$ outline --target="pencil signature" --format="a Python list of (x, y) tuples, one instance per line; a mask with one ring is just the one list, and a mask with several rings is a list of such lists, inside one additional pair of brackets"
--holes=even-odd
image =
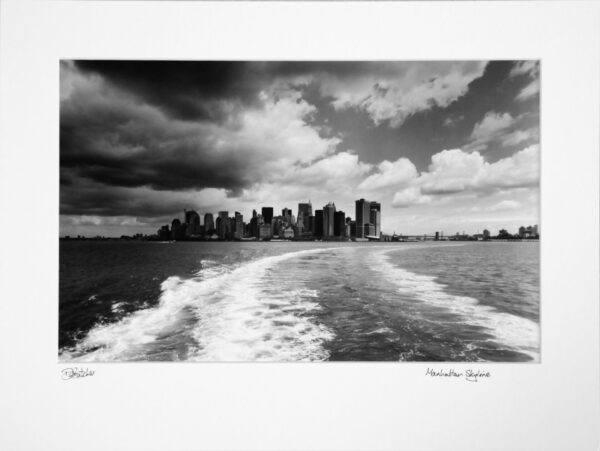
[(86, 377), (93, 376), (96, 372), (87, 368), (80, 368), (74, 367), (72, 368), (66, 368), (61, 371), (61, 376), (62, 380), (67, 380)]

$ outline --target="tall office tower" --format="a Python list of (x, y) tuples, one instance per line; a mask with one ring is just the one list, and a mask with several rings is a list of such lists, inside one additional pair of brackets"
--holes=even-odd
[(307, 236), (313, 236), (314, 238), (315, 230), (315, 216), (310, 215), (308, 219), (309, 227), (306, 231), (307, 233), (308, 231)]
[(316, 210), (315, 212), (314, 227), (313, 236), (319, 238), (323, 237), (324, 223), (324, 217), (323, 210)]
[(199, 234), (200, 222), (200, 218), (197, 212), (193, 210), (184, 210), (185, 216), (185, 221), (187, 224), (187, 228), (186, 233), (188, 236), (195, 235)]
[[(258, 217), (254, 214), (250, 221), (249, 228), (249, 235), (252, 237), (257, 237), (257, 239), (259, 234)], [(255, 210), (253, 213), (256, 214)]]
[(236, 211), (235, 213), (234, 222), (234, 231), (233, 236), (235, 239), (239, 239), (243, 238), (244, 234), (244, 230), (243, 215)]
[(264, 221), (265, 224), (270, 224), (272, 223), (273, 215), (273, 207), (262, 207), (262, 214)]
[(349, 231), (349, 236), (352, 237), (356, 237), (356, 221), (350, 221), (348, 225), (347, 224)]
[(171, 239), (174, 240), (180, 240), (184, 238), (185, 238), (185, 229), (181, 226), (181, 222), (178, 218), (174, 218), (172, 222), (171, 229)]
[(323, 208), (323, 238), (329, 238), (334, 236), (334, 230), (335, 216), (336, 208), (334, 203), (330, 202), (325, 206)]
[(370, 223), (370, 207), (371, 203), (365, 199), (355, 200), (356, 233), (356, 238), (363, 238), (366, 236), (365, 231), (365, 223)]
[(370, 223), (374, 226), (374, 230), (375, 236), (379, 237), (380, 235), (380, 211), (379, 211), (375, 208), (373, 208), (373, 203), (371, 204), (370, 217)]
[(223, 218), (222, 218), (218, 216), (215, 221), (215, 229), (217, 236), (218, 234), (219, 239), (223, 239), (222, 236), (222, 230), (224, 230), (223, 221), (224, 221)]
[(212, 213), (206, 213), (204, 216), (204, 222), (205, 230), (207, 233), (215, 228), (214, 221)]
[(230, 240), (234, 238), (235, 222), (235, 218), (233, 217), (229, 217), (226, 221), (226, 235), (225, 235), (227, 240)]
[(258, 217), (257, 216), (257, 213), (255, 209), (253, 209), (252, 216), (254, 218)]
[(185, 222), (188, 224), (192, 224), (197, 222), (199, 225), (199, 216), (197, 212), (193, 210), (185, 210), (184, 208), (185, 218)]
[(283, 208), (282, 211), (282, 216), (285, 222), (291, 223), (292, 213), (292, 211), (291, 210), (287, 208)]
[(298, 214), (303, 213), (303, 228), (306, 232), (306, 230), (310, 230), (309, 217), (313, 215), (312, 206), (311, 202), (310, 201), (307, 203), (299, 203), (298, 206)]
[(307, 231), (304, 227), (304, 214), (303, 212), (299, 212), (298, 218), (296, 224), (297, 229), (299, 233), (301, 233)]
[(269, 239), (272, 238), (271, 224), (269, 224), (264, 223), (259, 225), (259, 233), (258, 238), (261, 240)]
[(220, 239), (226, 239), (227, 237), (227, 229), (229, 229), (228, 211), (220, 211), (218, 212), (217, 223), (217, 233)]
[[(378, 202), (371, 202), (371, 210), (375, 209), (378, 213), (378, 214), (374, 216), (371, 213), (370, 221), (375, 227), (376, 232), (376, 236), (380, 236), (381, 232), (381, 204)], [(374, 218), (377, 218), (376, 222), (373, 221)]]
[(334, 236), (338, 237), (342, 237), (346, 235), (345, 230), (346, 221), (345, 220), (345, 213), (342, 211), (337, 211), (335, 212), (334, 223)]

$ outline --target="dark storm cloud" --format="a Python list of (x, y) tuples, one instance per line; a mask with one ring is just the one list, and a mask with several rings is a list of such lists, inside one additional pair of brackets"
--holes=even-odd
[[(70, 170), (70, 179), (63, 178), (62, 185), (66, 186), (78, 176), (111, 186), (134, 187), (148, 186), (158, 190), (182, 190), (195, 188), (218, 187), (236, 191), (250, 182), (245, 179), (246, 162), (230, 158), (229, 154), (211, 152), (205, 134), (206, 130), (195, 124), (180, 123), (154, 110), (127, 92), (115, 89), (110, 85), (99, 84), (92, 87), (76, 87), (69, 97), (61, 103), (60, 119), (60, 160), (61, 168)], [(161, 76), (167, 77), (168, 71), (163, 69), (152, 83), (159, 83)], [(129, 74), (138, 73), (132, 70)]]
[(213, 108), (212, 102), (224, 99), (236, 99), (245, 104), (255, 104), (260, 87), (267, 85), (279, 78), (292, 78), (305, 75), (327, 75), (342, 79), (364, 75), (387, 76), (396, 75), (407, 67), (406, 63), (385, 63), (362, 61), (309, 61), (255, 62), (233, 61), (156, 61), (76, 60), (74, 65), (83, 72), (98, 74), (117, 86), (160, 108), (174, 118), (184, 120), (219, 120), (223, 118), (218, 109)]
[(99, 74), (117, 86), (129, 92), (134, 93), (145, 101), (161, 108), (169, 115), (175, 118), (185, 120), (218, 120), (218, 112), (211, 108), (211, 101), (226, 98), (238, 98), (246, 102), (254, 100), (257, 94), (251, 85), (253, 71), (245, 62), (149, 61), (122, 61), (110, 60), (98, 61), (78, 60), (74, 64), (84, 72)]
[(279, 77), (290, 77), (318, 73), (324, 73), (340, 76), (354, 76), (375, 71), (386, 73), (390, 69), (377, 63), (362, 62), (253, 62), (231, 61), (132, 61), (104, 60), (76, 60), (74, 65), (83, 72), (100, 75), (114, 85), (163, 110), (168, 115), (179, 120), (203, 120), (218, 121), (224, 118), (219, 109), (214, 107), (213, 102), (224, 99), (237, 100), (246, 105), (257, 104), (257, 95), (261, 86), (267, 85)]
[(134, 216), (148, 220), (154, 218), (174, 217), (179, 214), (185, 209), (193, 208), (189, 196), (178, 196), (168, 192), (154, 193), (151, 189), (145, 188), (130, 189), (122, 187), (103, 184), (79, 178), (75, 189), (61, 186), (60, 211), (62, 215), (113, 216)]

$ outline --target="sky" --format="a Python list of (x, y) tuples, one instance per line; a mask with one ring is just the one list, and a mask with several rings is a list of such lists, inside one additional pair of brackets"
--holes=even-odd
[(239, 211), (247, 221), (260, 207), (291, 208), (296, 216), (298, 203), (311, 201), (315, 211), (330, 202), (354, 219), (356, 198), (381, 202), (382, 233), (429, 234), (481, 233), (484, 228), (494, 233), (503, 228), (514, 234), (520, 226), (539, 224), (539, 105), (539, 61), (429, 61), (417, 62), (337, 61), (272, 62), (64, 60), (60, 64), (60, 235), (115, 236), (152, 233), (190, 208), (201, 214)]

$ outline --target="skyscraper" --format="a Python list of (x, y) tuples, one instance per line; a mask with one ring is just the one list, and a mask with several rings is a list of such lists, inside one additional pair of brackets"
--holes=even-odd
[(172, 222), (171, 229), (171, 239), (174, 240), (183, 240), (185, 237), (185, 229), (182, 225), (179, 219), (175, 218)]
[(262, 207), (262, 214), (264, 221), (265, 224), (270, 224), (272, 223), (273, 215), (273, 207)]
[(220, 239), (227, 239), (227, 232), (229, 228), (228, 211), (219, 211), (216, 223), (217, 233)]
[(323, 235), (323, 226), (324, 222), (323, 219), (324, 215), (323, 214), (323, 210), (316, 210), (315, 212), (314, 223), (314, 230), (312, 230), (314, 238), (321, 238)]
[(376, 208), (372, 208), (374, 203), (371, 203), (370, 218), (370, 222), (373, 226), (374, 228), (374, 232), (375, 236), (380, 236), (380, 210), (379, 212)]
[[(376, 236), (380, 236), (381, 232), (381, 204), (378, 202), (371, 202), (370, 222), (375, 226), (375, 232)], [(376, 213), (373, 213), (375, 209)]]
[(323, 208), (323, 238), (329, 238), (334, 236), (334, 230), (335, 216), (336, 208), (334, 203), (330, 202), (325, 206)]
[(303, 229), (306, 230), (310, 230), (309, 217), (313, 215), (312, 205), (310, 201), (307, 203), (299, 203), (298, 206), (298, 218), (302, 212), (303, 222)]
[(334, 236), (339, 237), (343, 237), (346, 235), (345, 230), (345, 226), (346, 222), (345, 213), (342, 211), (336, 211), (334, 217)]
[(197, 212), (193, 210), (184, 210), (185, 216), (185, 221), (187, 225), (186, 233), (188, 236), (200, 234), (200, 218)]
[(208, 231), (212, 230), (215, 228), (214, 221), (212, 213), (206, 213), (204, 216), (204, 222), (205, 230), (208, 234)]
[(199, 216), (197, 212), (193, 210), (184, 210), (185, 216), (185, 222), (188, 224), (196, 223), (196, 221), (199, 225)]
[(370, 211), (371, 203), (365, 199), (355, 200), (356, 233), (356, 238), (365, 238), (365, 223), (369, 224), (370, 218)]
[(285, 221), (289, 223), (290, 221), (291, 223), (292, 213), (291, 209), (285, 208), (283, 208), (282, 211), (282, 216)]
[(236, 211), (235, 214), (234, 222), (235, 226), (234, 229), (233, 236), (235, 239), (239, 239), (243, 238), (244, 234), (244, 230), (243, 215)]

